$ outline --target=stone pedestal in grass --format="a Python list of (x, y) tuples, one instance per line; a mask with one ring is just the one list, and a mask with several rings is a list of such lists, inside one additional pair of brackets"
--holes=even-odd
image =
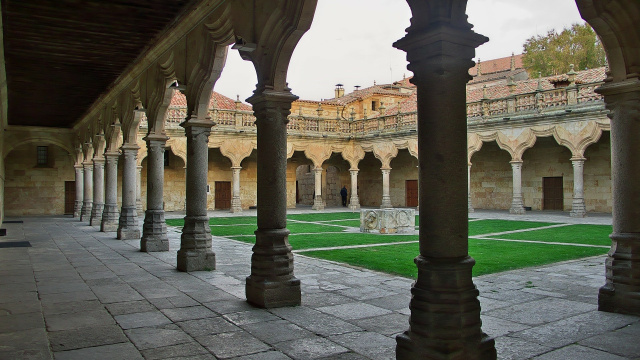
[(390, 209), (363, 209), (360, 213), (360, 232), (370, 232), (384, 234), (391, 234), (395, 233), (404, 234), (415, 234), (415, 209), (401, 209), (394, 208)]

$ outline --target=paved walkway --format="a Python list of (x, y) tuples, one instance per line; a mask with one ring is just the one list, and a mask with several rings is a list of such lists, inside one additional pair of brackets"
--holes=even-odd
[[(170, 229), (170, 252), (150, 254), (139, 252), (139, 241), (119, 241), (110, 233), (104, 233), (75, 219), (60, 217), (21, 218), (25, 223), (4, 223), (8, 235), (0, 239), (0, 243), (29, 241), (32, 247), (0, 248), (0, 359), (266, 359), (394, 359), (395, 335), (407, 328), (410, 280), (345, 266), (295, 254), (296, 276), (302, 280), (303, 306), (266, 310), (253, 308), (244, 301), (244, 279), (250, 272), (251, 245), (221, 238), (213, 239), (218, 269), (187, 274), (175, 271), (176, 251), (179, 246), (179, 232)], [(640, 359), (640, 318), (596, 311), (598, 289), (604, 282), (603, 257), (596, 257), (546, 266), (477, 277), (475, 282), (481, 293), (483, 329), (495, 338), (500, 359)], [(537, 221), (550, 221), (550, 214), (531, 215)], [(611, 216), (585, 218), (610, 223)], [(476, 212), (473, 216), (493, 216), (494, 212)], [(572, 219), (558, 214), (559, 223)]]

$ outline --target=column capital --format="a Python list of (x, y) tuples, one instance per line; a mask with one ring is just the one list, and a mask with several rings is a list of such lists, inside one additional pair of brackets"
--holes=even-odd
[(74, 164), (74, 169), (75, 167), (76, 171), (81, 170), (84, 168), (83, 163), (79, 163), (81, 164)]
[(204, 119), (199, 119), (195, 118), (189, 117), (186, 120), (181, 123), (180, 124), (181, 127), (185, 128), (185, 130), (193, 128), (207, 128), (210, 132), (210, 128), (216, 125), (217, 124), (213, 121), (212, 121), (210, 117), (208, 117)]
[(120, 153), (116, 151), (112, 151), (114, 152), (106, 152), (104, 153), (105, 159), (113, 158), (117, 158), (116, 159), (120, 156)]
[(389, 172), (393, 169), (390, 167), (381, 167), (381, 171), (384, 173), (385, 172)]
[(512, 160), (511, 159), (510, 164), (513, 166), (511, 167), (516, 166), (520, 165), (520, 167), (523, 163), (523, 161), (518, 159), (519, 160)]
[(291, 93), (290, 89), (285, 89), (285, 91), (277, 91), (272, 89), (264, 88), (260, 90), (255, 90), (253, 95), (245, 100), (250, 103), (255, 107), (260, 106), (270, 107), (281, 106), (286, 107), (289, 112), (291, 103), (299, 98), (299, 97)]
[(100, 165), (104, 166), (105, 160), (104, 156), (99, 158), (95, 158), (92, 160), (95, 167), (96, 166), (100, 166)]
[(121, 149), (124, 153), (125, 151), (130, 152), (135, 151), (137, 154), (137, 152), (140, 148), (141, 147), (136, 144), (123, 144), (121, 147)]
[(352, 169), (354, 168), (350, 169), (349, 168), (350, 173), (356, 173), (356, 175), (359, 171), (359, 169), (355, 168), (357, 169)]
[(580, 157), (573, 157), (570, 159), (574, 164), (576, 163), (580, 163), (581, 161), (583, 164), (585, 160), (586, 162), (586, 158)]
[(169, 138), (166, 134), (162, 133), (157, 134), (155, 133), (151, 133), (142, 138), (142, 140), (146, 141), (148, 145), (151, 142), (166, 143), (166, 142)]
[(231, 169), (234, 170), (240, 170), (243, 168), (240, 166), (232, 166)]

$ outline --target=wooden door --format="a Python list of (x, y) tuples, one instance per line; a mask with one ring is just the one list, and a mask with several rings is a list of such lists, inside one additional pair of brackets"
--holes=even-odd
[(231, 183), (226, 181), (215, 181), (215, 209), (230, 209), (231, 199)]
[(418, 205), (418, 181), (416, 180), (406, 180), (406, 206), (409, 207), (417, 207)]
[(76, 196), (75, 191), (75, 181), (65, 181), (65, 202), (64, 213), (65, 215), (74, 213), (75, 199)]
[(563, 177), (543, 177), (543, 210), (563, 210)]

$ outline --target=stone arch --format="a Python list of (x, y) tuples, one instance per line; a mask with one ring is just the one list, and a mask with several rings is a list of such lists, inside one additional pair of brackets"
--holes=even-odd
[(377, 143), (373, 145), (373, 153), (375, 157), (381, 161), (382, 165), (381, 169), (390, 169), (390, 164), (391, 160), (397, 156), (398, 152), (398, 148), (393, 143), (387, 142), (382, 143)]
[(66, 141), (63, 139), (58, 139), (54, 137), (46, 136), (36, 136), (16, 141), (17, 142), (8, 141), (7, 137), (5, 137), (5, 142), (3, 152), (3, 158), (6, 158), (8, 154), (17, 148), (23, 145), (33, 143), (50, 144), (55, 145), (63, 149), (71, 155), (75, 153), (75, 149), (70, 146), (70, 142)]
[(496, 140), (491, 140), (484, 137), (478, 150), (471, 155), (470, 159), (470, 163), (472, 163), (470, 177), (471, 199), (473, 208), (480, 209), (487, 209), (504, 210), (509, 209), (512, 199), (512, 169), (510, 163), (512, 159), (511, 153), (500, 147)]

